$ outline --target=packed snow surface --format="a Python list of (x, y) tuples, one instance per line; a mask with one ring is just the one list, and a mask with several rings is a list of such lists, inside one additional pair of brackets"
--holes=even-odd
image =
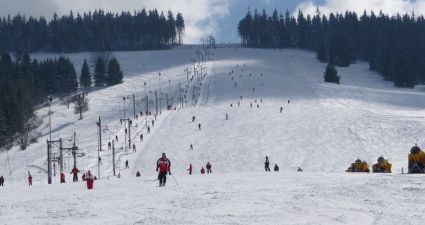
[[(408, 151), (413, 144), (424, 146), (425, 96), (423, 88), (409, 89), (394, 88), (390, 82), (383, 81), (379, 75), (369, 71), (366, 63), (360, 62), (347, 68), (337, 68), (341, 77), (341, 85), (323, 83), (323, 74), (326, 65), (318, 62), (313, 53), (299, 50), (274, 50), (232, 48), (216, 48), (213, 60), (194, 65), (199, 46), (185, 46), (166, 51), (114, 52), (125, 72), (124, 83), (111, 87), (95, 88), (88, 93), (89, 110), (81, 121), (73, 112), (73, 104), (69, 109), (57, 99), (51, 104), (52, 140), (62, 138), (64, 147), (72, 147), (72, 134), (76, 131), (76, 145), (80, 148), (77, 159), (77, 167), (83, 172), (90, 170), (102, 179), (95, 182), (95, 189), (91, 191), (85, 189), (84, 183), (72, 183), (69, 175), (73, 162), (70, 152), (64, 154), (67, 184), (59, 184), (58, 173), (53, 179), (53, 185), (47, 185), (46, 141), (49, 137), (48, 106), (40, 107), (35, 114), (43, 120), (38, 131), (39, 140), (23, 152), (15, 148), (0, 155), (0, 174), (6, 177), (6, 186), (0, 188), (0, 224), (7, 224), (422, 224), (425, 219), (425, 178), (420, 175), (401, 175), (402, 169), (406, 170)], [(372, 165), (381, 154), (393, 164), (393, 174), (348, 174), (343, 171), (358, 157)], [(172, 164), (173, 177), (168, 176), (167, 187), (157, 187), (155, 164), (162, 152), (166, 152)], [(137, 151), (133, 152), (125, 143), (125, 121), (119, 122), (124, 118), (132, 118), (131, 135)], [(115, 143), (117, 172), (121, 174), (120, 180), (113, 176), (111, 151), (106, 144), (117, 136), (119, 141)], [(69, 54), (78, 70), (84, 58), (94, 58), (92, 53)], [(98, 168), (98, 136), (96, 122), (100, 115), (102, 124), (102, 150), (99, 154), (101, 161)], [(264, 156), (269, 156), (272, 170), (275, 163), (279, 165), (280, 172), (264, 172)], [(213, 174), (200, 175), (199, 170), (211, 161)], [(34, 186), (28, 188), (26, 180), (28, 170), (32, 173)], [(152, 116), (140, 116), (140, 112), (146, 110), (146, 95)], [(155, 121), (155, 91), (158, 97), (158, 114)], [(133, 93), (138, 119), (133, 118)], [(190, 163), (194, 167), (193, 176), (186, 173)], [(36, 58), (51, 58), (52, 54), (37, 54)], [(166, 110), (167, 101), (173, 104), (172, 110)], [(303, 167), (304, 173), (295, 172), (298, 167)], [(142, 177), (135, 178), (136, 171), (141, 171)], [(194, 67), (199, 71), (202, 75), (194, 75)], [(55, 164), (55, 173), (59, 172), (59, 166)], [(130, 168), (125, 168), (126, 159)], [(53, 152), (59, 152), (56, 145)]]

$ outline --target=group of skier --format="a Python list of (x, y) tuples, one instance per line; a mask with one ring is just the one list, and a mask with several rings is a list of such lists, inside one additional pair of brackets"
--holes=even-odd
[[(264, 162), (265, 167), (265, 171), (268, 172), (270, 172), (271, 171), (269, 166), (270, 164), (268, 156), (266, 156), (265, 159), (265, 164)], [(277, 164), (275, 164), (274, 167), (273, 171), (274, 170), (276, 172), (280, 171), (279, 170), (279, 168)]]

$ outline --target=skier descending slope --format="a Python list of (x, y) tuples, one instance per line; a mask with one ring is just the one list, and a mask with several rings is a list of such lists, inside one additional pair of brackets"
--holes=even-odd
[(162, 153), (162, 157), (158, 159), (157, 164), (156, 171), (159, 172), (158, 176), (159, 182), (159, 186), (165, 186), (166, 182), (167, 171), (171, 176), (170, 166), (171, 168), (171, 163), (169, 159), (167, 158), (165, 153)]
[(266, 160), (264, 164), (265, 164), (265, 170), (266, 172), (270, 172), (269, 163), (270, 165), (269, 160), (267, 155), (265, 159)]
[(71, 170), (70, 174), (73, 174), (73, 182), (78, 182), (78, 173), (80, 173), (80, 171), (75, 167), (73, 167), (72, 172)]

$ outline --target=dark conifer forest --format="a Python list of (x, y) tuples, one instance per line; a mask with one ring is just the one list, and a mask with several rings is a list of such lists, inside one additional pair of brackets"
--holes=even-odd
[[(1, 54), (0, 63), (0, 146), (6, 143), (10, 144), (23, 136), (27, 136), (29, 130), (34, 129), (32, 122), (34, 106), (47, 102), (50, 96), (62, 98), (73, 94), (79, 87), (90, 88), (92, 84), (96, 86), (115, 85), (122, 82), (123, 76), (119, 63), (116, 58), (108, 59), (97, 57), (95, 67), (91, 72), (86, 60), (81, 69), (80, 86), (77, 80), (76, 70), (70, 60), (62, 56), (56, 59), (47, 59), (43, 61), (31, 60), (28, 52), (58, 52), (62, 53), (86, 51), (101, 52), (106, 52), (122, 50), (147, 50), (166, 49), (178, 44), (182, 44), (185, 28), (183, 16), (179, 12), (175, 17), (170, 10), (165, 14), (154, 9), (147, 11), (143, 9), (140, 11), (115, 13), (98, 10), (76, 15), (72, 12), (60, 17), (55, 13), (50, 21), (43, 17), (37, 18), (20, 15), (4, 17), (0, 18), (0, 50)], [(25, 149), (25, 144), (20, 147)], [(13, 53), (14, 57), (9, 53)]]
[[(2, 53), (0, 61), (0, 137), (6, 137), (15, 136), (16, 134), (26, 130), (27, 127), (31, 125), (26, 123), (33, 115), (33, 106), (37, 105), (47, 100), (47, 96), (52, 95), (63, 95), (77, 90), (78, 86), (76, 73), (73, 65), (70, 60), (64, 57), (60, 57), (56, 59), (50, 59), (40, 62), (36, 60), (31, 60), (28, 54), (24, 54), (21, 59), (13, 60), (9, 53)], [(1, 144), (8, 139), (0, 139)], [(13, 137), (7, 141), (10, 142)]]
[(135, 50), (143, 50), (147, 49), (152, 50), (169, 48), (176, 44), (181, 44), (184, 31), (184, 21), (183, 17), (179, 12), (175, 17), (170, 10), (165, 14), (154, 9), (147, 11), (143, 8), (141, 11), (129, 12), (122, 12), (118, 14), (101, 10), (75, 15), (72, 11), (67, 15), (59, 16), (55, 13), (50, 21), (43, 17), (37, 18), (20, 15), (12, 16), (7, 16), (0, 19), (0, 51), (27, 52), (47, 51), (56, 52), (102, 51)]
[(368, 61), (370, 70), (380, 73), (385, 80), (394, 82), (396, 87), (413, 87), (417, 84), (425, 84), (425, 65), (423, 56), (425, 55), (425, 20), (424, 16), (406, 15), (399, 15), (389, 16), (382, 13), (376, 14), (372, 12), (363, 14), (359, 16), (354, 12), (348, 12), (341, 14), (320, 15), (319, 9), (314, 16), (306, 15), (299, 11), (297, 17), (293, 16), (287, 11), (284, 16), (275, 10), (272, 15), (267, 15), (266, 11), (259, 12), (255, 10), (253, 14), (250, 12), (239, 22), (238, 31), (241, 38), (241, 42), (244, 47), (263, 48), (297, 48), (315, 51), (320, 62), (329, 62), (334, 65), (345, 67), (359, 60)]

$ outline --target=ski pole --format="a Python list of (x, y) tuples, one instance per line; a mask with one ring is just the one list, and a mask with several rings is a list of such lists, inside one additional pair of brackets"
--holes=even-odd
[(173, 174), (170, 175), (174, 178), (173, 179), (177, 186), (179, 186)]

